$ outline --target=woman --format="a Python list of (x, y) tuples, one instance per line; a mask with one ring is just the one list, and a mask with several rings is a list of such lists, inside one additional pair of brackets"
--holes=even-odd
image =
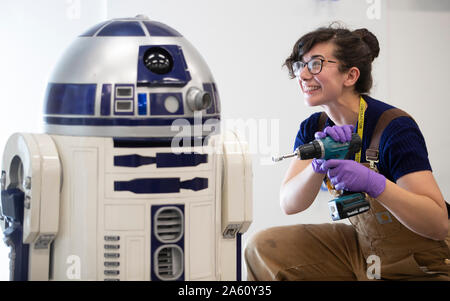
[[(371, 206), (370, 210), (350, 218), (352, 226), (341, 223), (276, 227), (257, 233), (247, 245), (245, 255), (249, 280), (357, 280), (380, 279), (449, 280), (450, 252), (445, 240), (448, 234), (448, 215), (445, 201), (432, 174), (424, 139), (415, 121), (404, 114), (387, 122), (378, 138), (374, 137), (375, 127), (383, 114), (394, 107), (366, 95), (372, 86), (371, 63), (379, 55), (379, 45), (376, 37), (366, 29), (351, 30), (331, 27), (320, 28), (301, 37), (294, 46), (292, 53), (285, 62), (291, 77), (298, 79), (307, 105), (321, 107), (326, 114), (315, 113), (301, 123), (294, 147), (328, 136), (339, 142), (350, 141), (352, 132), (357, 132), (362, 138), (362, 152), (352, 160), (293, 160), (287, 172), (280, 191), (280, 205), (286, 214), (294, 214), (306, 210), (316, 198), (324, 179), (328, 178), (336, 189), (367, 193)], [(374, 153), (366, 152), (373, 141), (377, 140), (378, 146)], [(321, 129), (321, 116), (325, 116), (325, 129)], [(381, 269), (371, 269), (377, 263)]]

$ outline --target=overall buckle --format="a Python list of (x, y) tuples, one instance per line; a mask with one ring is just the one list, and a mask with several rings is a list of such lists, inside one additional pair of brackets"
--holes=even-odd
[(366, 162), (367, 160), (370, 164), (370, 168), (374, 170), (377, 170), (375, 163), (379, 163), (379, 151), (377, 150), (371, 149), (367, 149), (366, 152)]

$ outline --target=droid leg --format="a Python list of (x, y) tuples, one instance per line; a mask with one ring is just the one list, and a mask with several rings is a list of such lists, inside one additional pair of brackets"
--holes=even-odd
[(222, 151), (218, 156), (216, 172), (218, 173), (217, 179), (222, 179), (222, 182), (216, 186), (221, 188), (221, 232), (219, 256), (220, 276), (220, 280), (241, 280), (241, 262), (242, 243), (241, 238), (242, 234), (246, 232), (252, 221), (252, 182), (253, 178), (252, 171), (252, 163), (247, 144), (235, 132), (227, 131), (222, 135)]
[(5, 148), (3, 159), (1, 203), (2, 207), (1, 214), (5, 222), (5, 229), (6, 244), (11, 247), (11, 280), (49, 280), (50, 246), (58, 231), (59, 213), (59, 196), (61, 176), (61, 168), (57, 150), (50, 136), (42, 134), (34, 134), (18, 133), (10, 137)]

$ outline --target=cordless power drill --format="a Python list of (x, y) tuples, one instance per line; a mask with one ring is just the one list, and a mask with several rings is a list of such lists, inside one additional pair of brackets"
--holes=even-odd
[[(357, 133), (353, 133), (351, 141), (344, 143), (337, 142), (328, 136), (322, 139), (318, 139), (306, 144), (300, 146), (291, 154), (279, 157), (272, 157), (273, 162), (278, 162), (284, 159), (292, 157), (296, 157), (301, 160), (315, 159), (350, 159), (361, 149), (362, 143), (361, 139)], [(328, 202), (332, 220), (338, 220), (350, 217), (364, 212), (370, 209), (370, 204), (366, 199), (366, 194), (359, 192), (352, 192), (346, 191), (338, 192), (332, 187), (330, 182), (327, 182), (328, 187), (332, 192), (333, 190), (336, 197)]]

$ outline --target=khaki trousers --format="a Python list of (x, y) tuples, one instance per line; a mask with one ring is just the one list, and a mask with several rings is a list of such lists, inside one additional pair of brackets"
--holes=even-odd
[[(370, 270), (368, 277), (368, 268), (373, 267), (373, 261), (366, 262), (370, 255), (377, 255), (381, 260), (381, 267), (379, 274), (382, 280), (450, 280), (449, 274), (450, 268), (450, 253), (448, 245), (450, 234), (447, 238), (447, 243), (432, 241), (424, 238), (418, 243), (409, 238), (407, 240), (420, 247), (416, 248), (409, 246), (398, 248), (395, 243), (374, 243), (375, 239), (369, 243), (366, 236), (362, 235), (352, 226), (341, 223), (334, 223), (330, 224), (305, 224), (270, 228), (255, 234), (248, 242), (245, 251), (245, 260), (247, 265), (248, 281), (260, 280), (264, 281), (283, 280), (294, 281), (299, 280), (320, 281), (318, 280), (333, 281), (372, 280), (374, 277)], [(384, 249), (383, 245), (389, 246)], [(373, 250), (374, 254), (370, 254)]]

